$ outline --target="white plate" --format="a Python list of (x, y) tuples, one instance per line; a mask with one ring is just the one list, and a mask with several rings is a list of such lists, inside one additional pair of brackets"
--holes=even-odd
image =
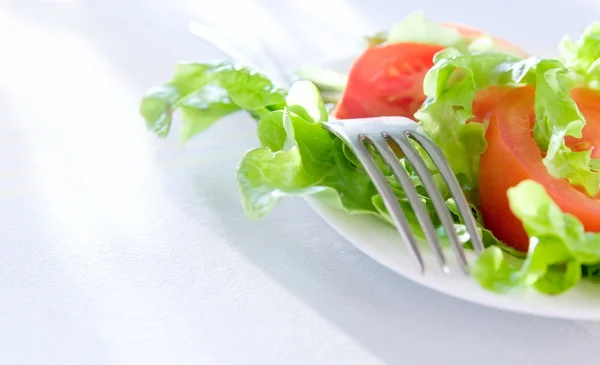
[[(395, 229), (391, 226), (373, 217), (368, 216), (350, 215), (327, 206), (313, 198), (306, 198), (309, 205), (331, 226), (356, 247), (376, 261), (399, 274), (424, 286), (457, 298), (495, 308), (541, 316), (570, 319), (600, 321), (600, 285), (591, 283), (584, 280), (576, 287), (566, 293), (556, 296), (549, 296), (538, 293), (534, 289), (501, 295), (482, 289), (474, 279), (464, 275), (456, 265), (452, 265), (450, 274), (444, 274), (438, 267), (431, 252), (424, 245), (423, 254), (427, 269), (425, 275), (419, 272)], [(452, 257), (451, 251), (446, 251), (446, 257)], [(473, 261), (472, 254), (467, 257)]]
[[(371, 216), (354, 216), (331, 208), (313, 198), (305, 199), (320, 216), (345, 238), (363, 252), (384, 266), (413, 281), (442, 293), (468, 301), (495, 308), (540, 316), (571, 319), (600, 321), (600, 285), (584, 281), (566, 293), (556, 296), (550, 296), (539, 293), (532, 289), (501, 295), (482, 289), (474, 279), (464, 275), (456, 265), (450, 274), (444, 274), (439, 269), (431, 251), (423, 244), (423, 255), (427, 269), (425, 276), (418, 272), (408, 252), (395, 229)], [(347, 70), (352, 60), (345, 59), (332, 62), (325, 62), (324, 65), (341, 71)], [(450, 259), (453, 255), (450, 250), (445, 256)], [(475, 258), (470, 256), (471, 261)]]

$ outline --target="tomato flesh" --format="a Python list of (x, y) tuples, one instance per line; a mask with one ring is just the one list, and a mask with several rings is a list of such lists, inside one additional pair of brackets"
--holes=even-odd
[[(509, 92), (499, 103), (493, 115), (486, 133), (488, 148), (481, 157), (479, 175), (479, 187), (481, 203), (480, 209), (486, 226), (502, 241), (519, 250), (526, 251), (529, 245), (529, 241), (521, 223), (512, 213), (508, 203), (507, 190), (525, 179), (532, 179), (543, 185), (550, 196), (563, 211), (577, 217), (588, 231), (600, 231), (600, 201), (590, 197), (573, 186), (565, 179), (558, 179), (550, 175), (542, 161), (542, 153), (533, 138), (532, 131), (535, 116), (533, 107), (535, 90), (530, 87), (522, 87)], [(571, 144), (587, 144), (595, 147), (600, 141), (600, 97), (585, 90), (574, 90), (572, 94), (579, 106), (587, 121), (582, 140), (569, 140)]]
[(334, 112), (334, 116), (340, 119), (361, 118), (377, 116), (402, 116), (411, 118), (425, 100), (423, 92), (423, 79), (428, 70), (433, 66), (433, 57), (438, 51), (443, 50), (443, 46), (418, 44), (396, 43), (367, 49), (355, 62), (350, 72), (347, 87), (342, 99)]
[(478, 91), (473, 102), (472, 109), (474, 116), (474, 121), (487, 124), (495, 111), (498, 104), (501, 99), (514, 89), (513, 87), (505, 86), (493, 86), (482, 90)]

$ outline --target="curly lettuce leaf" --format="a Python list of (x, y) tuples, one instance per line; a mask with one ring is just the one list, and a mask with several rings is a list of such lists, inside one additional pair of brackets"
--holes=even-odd
[(311, 122), (316, 123), (328, 120), (328, 114), (322, 97), (317, 86), (312, 82), (304, 80), (296, 81), (291, 87), (286, 98), (286, 104), (288, 109), (299, 115), (304, 119)]
[(576, 73), (574, 80), (579, 84), (596, 89), (600, 88), (600, 22), (593, 22), (583, 33), (580, 39), (576, 41), (567, 36), (565, 36), (559, 46), (561, 56), (566, 66)]
[(548, 294), (559, 294), (575, 286), (580, 280), (583, 272), (600, 264), (600, 234), (585, 232), (582, 224), (573, 216), (562, 212), (547, 194), (543, 186), (531, 180), (526, 180), (508, 191), (509, 202), (512, 211), (522, 223), (530, 239), (530, 247), (525, 259), (520, 262), (505, 254), (497, 247), (489, 247), (472, 266), (472, 273), (482, 286), (491, 290), (501, 292), (532, 286), (541, 292)]
[[(260, 219), (269, 213), (281, 199), (292, 197), (314, 196), (332, 207), (353, 212), (344, 206), (338, 191), (322, 184), (322, 176), (310, 174), (304, 169), (302, 158), (297, 147), (294, 147), (288, 151), (282, 150), (275, 152), (266, 147), (259, 147), (247, 152), (237, 169), (237, 182), (241, 197), (243, 207), (248, 217), (252, 219)], [(370, 207), (366, 206), (363, 211), (370, 211)]]
[[(250, 218), (260, 218), (269, 212), (280, 199), (288, 197), (314, 195), (329, 205), (352, 214), (364, 213), (373, 214), (377, 212), (371, 201), (376, 192), (368, 176), (364, 171), (347, 160), (342, 150), (342, 142), (317, 124), (306, 120), (289, 110), (273, 112), (259, 123), (259, 139), (268, 146), (249, 151), (243, 158), (238, 168), (237, 178), (245, 211)], [(286, 142), (282, 143), (282, 138), (272, 137), (285, 135)]]
[(600, 188), (600, 172), (596, 171), (592, 165), (591, 151), (572, 151), (565, 143), (565, 137), (570, 136), (581, 139), (583, 129), (586, 123), (585, 119), (570, 95), (568, 84), (568, 70), (557, 61), (547, 60), (542, 62), (537, 66), (536, 75), (537, 80), (535, 99), (535, 109), (536, 121), (534, 125), (534, 137), (539, 146), (547, 153), (543, 161), (550, 174), (558, 178), (566, 178), (572, 185), (582, 186), (590, 196), (595, 196)]
[(140, 111), (146, 122), (147, 128), (161, 137), (167, 136), (170, 130), (173, 114), (176, 110), (180, 109), (183, 124), (180, 133), (180, 140), (184, 142), (201, 132), (223, 117), (242, 109), (250, 112), (260, 117), (273, 110), (282, 108), (285, 104), (286, 91), (275, 86), (266, 76), (246, 67), (240, 67), (228, 61), (212, 63), (196, 63), (182, 62), (176, 66), (173, 79), (164, 85), (151, 88), (142, 99), (140, 106)]

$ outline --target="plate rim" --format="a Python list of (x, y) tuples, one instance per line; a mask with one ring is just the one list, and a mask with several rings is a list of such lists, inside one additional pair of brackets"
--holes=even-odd
[[(559, 303), (569, 302), (579, 296), (596, 295), (600, 300), (600, 284), (588, 283), (583, 282), (565, 293), (555, 296), (551, 296), (539, 293), (532, 288), (524, 290), (500, 294), (484, 289), (471, 277), (460, 274), (454, 275), (455, 278), (462, 276), (462, 281), (469, 290), (455, 290), (455, 288), (436, 285), (436, 280), (428, 279), (432, 276), (421, 275), (413, 265), (409, 267), (400, 269), (398, 265), (393, 265), (390, 260), (382, 259), (381, 255), (386, 254), (374, 249), (369, 249), (370, 244), (362, 241), (348, 227), (354, 227), (356, 223), (363, 226), (373, 225), (372, 232), (381, 233), (382, 229), (387, 231), (386, 235), (397, 233), (393, 227), (369, 215), (352, 215), (327, 205), (311, 195), (303, 198), (307, 203), (328, 225), (360, 251), (381, 265), (401, 276), (415, 283), (448, 296), (486, 307), (519, 314), (558, 319), (600, 322), (600, 301), (594, 301), (596, 310), (573, 307)], [(405, 251), (405, 257), (410, 258), (403, 244), (399, 244), (397, 249)], [(595, 292), (591, 293), (585, 289), (596, 286)], [(433, 254), (429, 260), (433, 263)], [(590, 299), (587, 304), (593, 304)], [(442, 276), (433, 276), (439, 278)], [(428, 254), (424, 253), (424, 257)]]

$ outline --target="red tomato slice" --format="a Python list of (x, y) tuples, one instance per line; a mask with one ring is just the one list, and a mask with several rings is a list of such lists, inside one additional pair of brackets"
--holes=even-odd
[[(336, 118), (342, 119), (361, 118), (377, 116), (402, 116), (411, 118), (425, 100), (422, 87), (424, 76), (433, 65), (433, 56), (445, 47), (439, 45), (408, 43), (396, 43), (368, 48), (355, 62), (350, 71), (347, 87), (342, 98), (333, 113)], [(474, 38), (484, 35), (482, 31), (457, 24), (445, 23), (445, 26), (456, 28), (460, 33), (469, 38)], [(499, 39), (494, 39), (501, 45), (505, 46), (508, 51), (527, 57), (526, 53), (507, 42)]]
[(402, 116), (411, 118), (425, 100), (423, 92), (423, 79), (428, 70), (433, 66), (433, 56), (444, 47), (436, 45), (400, 43), (381, 46), (368, 48), (355, 62), (350, 72), (347, 86), (341, 101), (334, 112), (334, 116), (340, 119), (360, 118), (378, 116)]
[[(526, 251), (529, 245), (528, 239), (521, 223), (512, 213), (509, 207), (506, 190), (524, 180), (531, 179), (541, 183), (552, 198), (562, 210), (577, 217), (588, 231), (600, 232), (600, 201), (588, 196), (569, 184), (566, 179), (558, 179), (551, 176), (542, 162), (542, 153), (532, 137), (532, 129), (534, 121), (534, 89), (529, 86), (511, 91), (500, 101), (490, 122), (486, 135), (488, 146), (480, 161), (479, 187), (481, 203), (480, 209), (486, 226), (502, 241), (519, 250)], [(600, 145), (600, 95), (586, 90), (574, 90), (572, 94), (579, 106), (587, 121), (582, 140), (571, 139), (568, 143), (585, 144), (592, 147)]]

